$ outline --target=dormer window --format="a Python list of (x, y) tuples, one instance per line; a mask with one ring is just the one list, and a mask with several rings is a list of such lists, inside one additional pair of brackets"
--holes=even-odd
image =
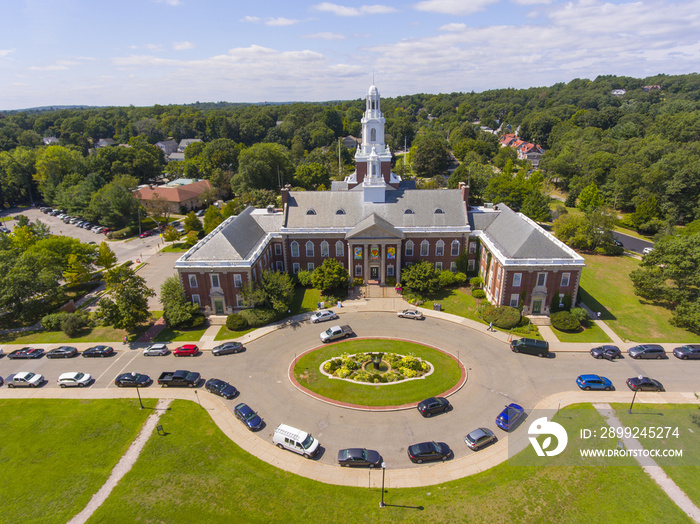
[(314, 209), (309, 209), (308, 211), (307, 209), (306, 215), (316, 215), (316, 213)]
[(413, 210), (409, 208), (404, 211), (404, 214), (415, 214)]
[(335, 214), (338, 215), (344, 215), (346, 214), (344, 210), (342, 209), (338, 209)]
[(437, 214), (444, 214), (444, 212), (441, 208), (437, 208), (434, 213)]

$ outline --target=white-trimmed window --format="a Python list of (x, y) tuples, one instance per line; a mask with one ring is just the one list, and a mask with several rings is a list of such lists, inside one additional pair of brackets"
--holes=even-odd
[(394, 276), (394, 266), (392, 265), (388, 265), (387, 268), (387, 276), (392, 277)]
[(460, 251), (460, 243), (458, 240), (454, 240), (451, 244), (451, 256), (458, 256)]
[(190, 288), (196, 288), (198, 287), (196, 275), (192, 274), (190, 275), (188, 275), (189, 284)]
[(355, 266), (355, 276), (362, 276), (362, 265), (359, 265), (359, 264)]
[(309, 262), (308, 264), (307, 262), (307, 271), (312, 272), (314, 271), (315, 267), (313, 262)]
[(456, 262), (452, 261), (450, 264), (450, 271), (454, 272), (453, 273), (457, 272), (457, 266)]
[(442, 240), (438, 240), (436, 244), (435, 249), (435, 255), (438, 256), (444, 256), (444, 243)]
[(293, 262), (293, 274), (298, 274), (300, 270), (300, 264), (295, 262), (294, 264)]
[(309, 257), (313, 257), (314, 255), (314, 245), (312, 241), (307, 241), (306, 246), (305, 244), (306, 256)]
[(340, 257), (344, 256), (344, 243), (340, 240), (336, 242), (335, 247), (335, 251), (336, 257)]
[(257, 281), (256, 270), (257, 269), (253, 268), (252, 273), (252, 281), (255, 282)]
[(274, 246), (274, 254), (278, 256), (282, 254), (282, 251), (281, 244), (275, 243)]
[(235, 274), (233, 275), (234, 279), (234, 287), (238, 288), (242, 287), (242, 279), (240, 274)]
[(561, 287), (567, 287), (569, 286), (570, 278), (570, 273), (563, 273), (562, 275), (560, 288)]
[(425, 240), (421, 242), (420, 249), (420, 256), (424, 257), (429, 255), (429, 241)]
[(192, 297), (192, 301), (195, 305), (196, 304), (201, 307), (201, 303), (200, 296), (199, 294), (193, 294)]
[(242, 294), (238, 294), (236, 295), (236, 299), (237, 307), (241, 308), (244, 307), (245, 307), (244, 299)]
[(546, 285), (546, 279), (547, 273), (538, 273), (537, 276), (537, 285), (538, 287), (542, 287)]
[(435, 264), (436, 270), (441, 271), (442, 271), (442, 262), (436, 262)]
[(470, 259), (469, 261), (468, 259), (468, 270), (469, 272), (474, 271), (475, 267), (475, 261), (474, 259)]
[(519, 287), (521, 286), (522, 278), (522, 273), (514, 273), (513, 276), (513, 287)]
[(476, 251), (477, 242), (470, 242), (469, 245), (469, 254), (474, 254)]
[(413, 241), (410, 240), (406, 242), (405, 247), (405, 256), (413, 256), (414, 245)]
[(321, 246), (321, 257), (328, 257), (329, 255), (329, 245), (327, 241), (322, 241)]
[(510, 307), (517, 308), (519, 304), (519, 300), (520, 298), (519, 294), (511, 294), (510, 299)]
[(291, 256), (294, 257), (299, 257), (299, 246), (298, 242), (294, 241), (293, 241), (290, 246), (291, 250)]
[(501, 281), (502, 269), (503, 268), (499, 268), (496, 272), (496, 278), (499, 283)]
[(564, 305), (564, 298), (565, 294), (564, 293), (560, 293), (559, 296), (559, 307), (563, 307)]
[(276, 269), (278, 272), (282, 272), (284, 268), (283, 263), (282, 261), (277, 261), (276, 264)]
[(214, 289), (220, 287), (219, 275), (217, 273), (214, 273), (210, 274), (211, 285)]

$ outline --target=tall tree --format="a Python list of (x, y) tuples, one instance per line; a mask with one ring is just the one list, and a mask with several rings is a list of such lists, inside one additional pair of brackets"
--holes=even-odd
[[(258, 143), (241, 152), (239, 160), (239, 173), (234, 179), (233, 184), (239, 184), (241, 189), (277, 189), (292, 181), (294, 167), (288, 152), (284, 147), (278, 144)], [(240, 188), (233, 187), (234, 192)]]
[(448, 166), (448, 152), (446, 140), (440, 135), (436, 133), (430, 133), (416, 138), (412, 150), (412, 163), (413, 169), (418, 176), (425, 177), (432, 177), (441, 174), (445, 174)]
[(177, 277), (168, 277), (161, 286), (160, 301), (164, 309), (163, 317), (167, 325), (171, 327), (186, 326), (191, 324), (195, 317), (199, 316), (199, 305), (188, 301), (181, 283)]
[(145, 321), (149, 318), (148, 301), (149, 297), (155, 296), (155, 292), (146, 286), (145, 280), (139, 276), (130, 267), (122, 265), (107, 271), (105, 277), (107, 288), (105, 296), (99, 300), (96, 316), (105, 324), (112, 325), (116, 328), (130, 331), (134, 329), (136, 325)]
[(349, 272), (339, 261), (333, 258), (327, 258), (323, 264), (315, 269), (312, 274), (312, 283), (315, 288), (326, 292), (336, 288), (345, 287), (349, 284)]

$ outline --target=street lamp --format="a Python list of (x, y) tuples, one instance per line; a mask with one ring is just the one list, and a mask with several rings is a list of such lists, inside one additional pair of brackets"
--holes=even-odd
[(144, 408), (140, 394), (139, 388), (137, 384), (136, 386), (136, 389), (139, 400), (140, 405), (140, 409), (143, 410)]
[(381, 464), (382, 470), (382, 480), (381, 497), (381, 501), (379, 505), (380, 508), (384, 508), (386, 506), (384, 502), (384, 492), (385, 480), (386, 462), (383, 461)]
[[(638, 392), (638, 388), (639, 387), (635, 388), (632, 401), (628, 410), (628, 414), (630, 414), (632, 413), (632, 409), (636, 398), (637, 390)], [(638, 377), (640, 381), (644, 377), (640, 374)]]

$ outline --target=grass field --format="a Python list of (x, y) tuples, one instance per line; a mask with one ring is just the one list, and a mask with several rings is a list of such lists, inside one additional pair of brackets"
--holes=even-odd
[(208, 325), (203, 327), (191, 329), (177, 329), (166, 327), (152, 340), (155, 342), (176, 342), (199, 341), (204, 333), (206, 332)]
[(553, 327), (551, 328), (558, 340), (562, 342), (585, 342), (598, 343), (596, 342), (604, 343), (611, 342), (610, 338), (597, 324), (590, 322), (588, 328), (581, 328), (581, 331), (573, 333), (560, 331)]
[[(139, 432), (150, 410), (139, 410), (137, 401), (119, 400), (71, 401), (66, 400), (0, 400), (0, 461), (3, 477), (0, 501), (0, 519), (4, 522), (43, 523), (64, 523), (80, 512), (109, 476), (111, 471)], [(155, 400), (144, 400), (146, 405), (155, 406)]]
[[(380, 492), (376, 489), (354, 488), (322, 484), (275, 468), (246, 453), (226, 438), (201, 407), (192, 402), (175, 401), (160, 420), (168, 436), (153, 435), (135, 465), (89, 522), (110, 524), (115, 522), (168, 523), (193, 522), (222, 523), (312, 522), (333, 523), (378, 522), (415, 523), (576, 523), (601, 521), (650, 523), (659, 520), (677, 523), (690, 522), (639, 467), (524, 467), (502, 464), (477, 475), (447, 483), (420, 488), (388, 489), (385, 495), (386, 508), (379, 509)], [(632, 486), (641, 496), (626, 496)], [(390, 484), (391, 464), (385, 473)], [(373, 472), (375, 481), (379, 481), (380, 472)]]
[(601, 317), (622, 339), (640, 342), (700, 342), (700, 335), (696, 335), (670, 325), (671, 312), (667, 309), (653, 305), (634, 295), (632, 283), (629, 277), (630, 272), (639, 267), (639, 261), (629, 257), (606, 257), (598, 255), (585, 255), (586, 268), (582, 272), (580, 297), (586, 305), (594, 311), (603, 313)]
[[(372, 339), (374, 340), (351, 340), (328, 345), (310, 353), (299, 359), (294, 368), (295, 377), (301, 385), (317, 393), (326, 397), (354, 404), (373, 406), (381, 406), (400, 405), (419, 401), (443, 393), (455, 385), (460, 380), (461, 372), (456, 361), (442, 352), (414, 343), (399, 341)], [(424, 379), (377, 386), (328, 378), (319, 371), (320, 364), (326, 360), (346, 353), (353, 354), (367, 352), (390, 352), (403, 355), (412, 354), (429, 362), (435, 367), (436, 371)]]

